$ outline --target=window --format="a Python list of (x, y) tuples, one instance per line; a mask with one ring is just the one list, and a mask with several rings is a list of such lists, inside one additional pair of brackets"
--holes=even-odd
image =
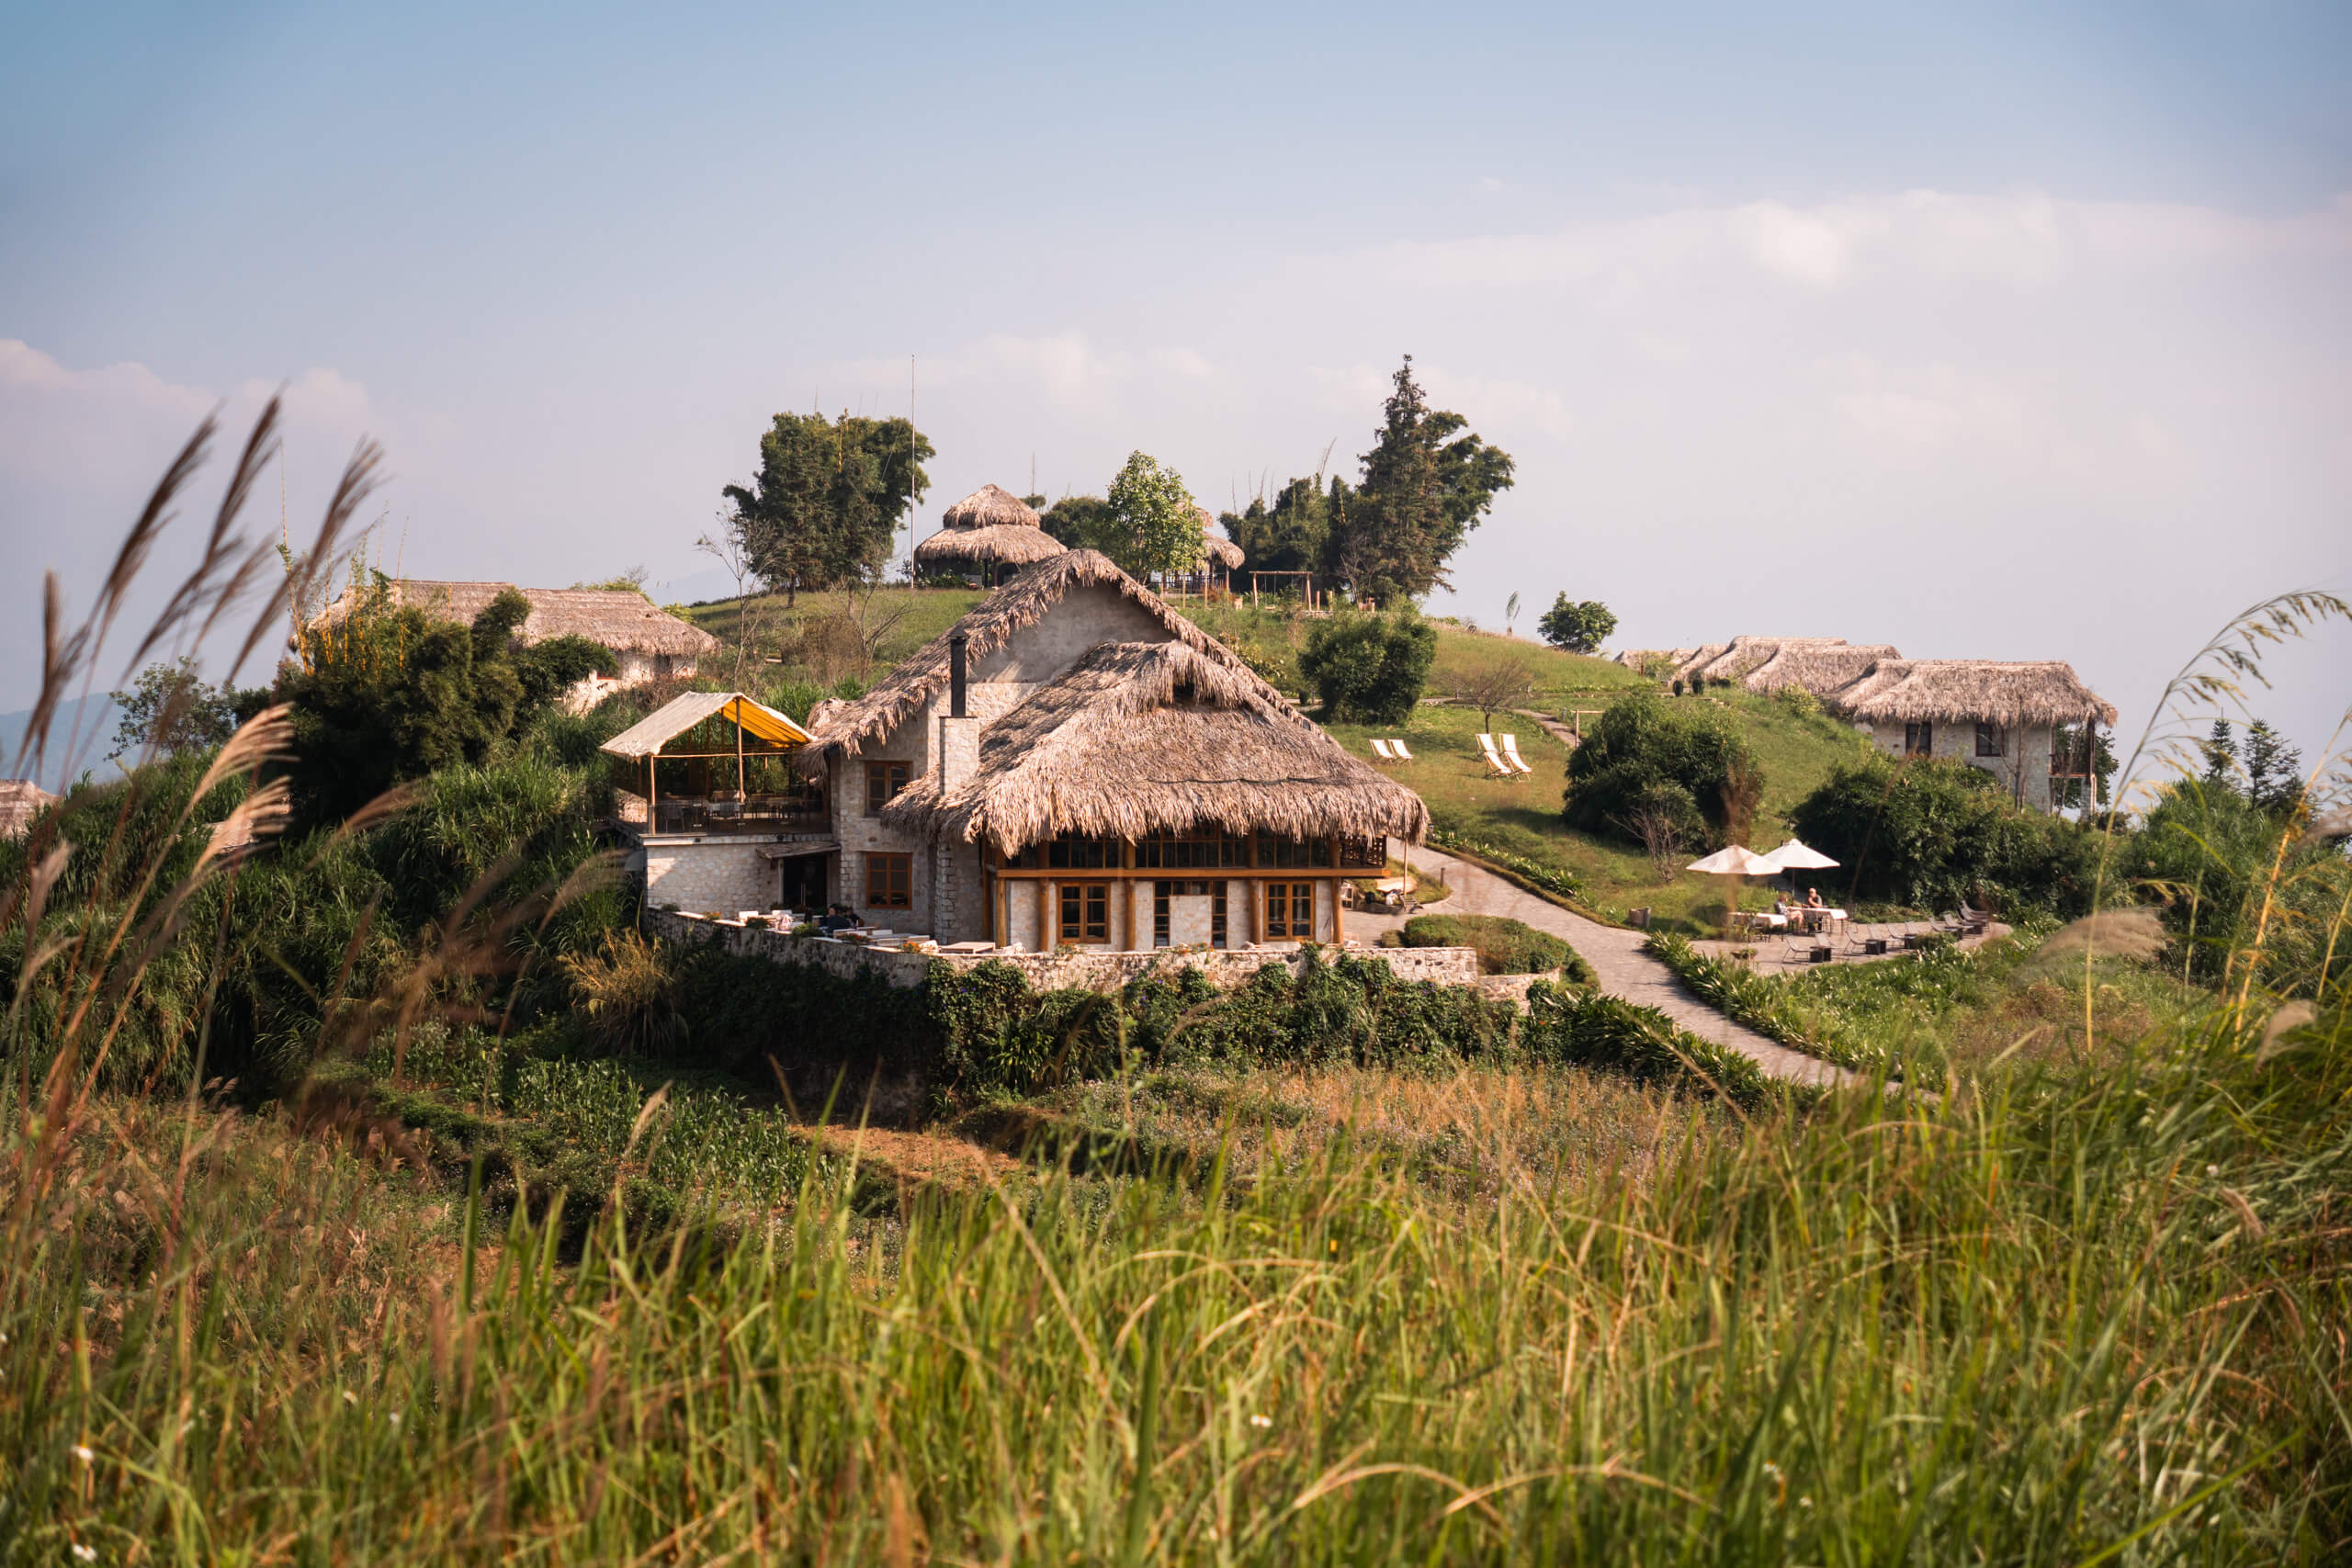
[(1159, 834), (1136, 840), (1135, 864), (1139, 868), (1160, 869), (1204, 869), (1243, 868), (1249, 864), (1250, 841), (1247, 838), (1228, 836), (1214, 829), (1201, 829), (1184, 833)]
[(1312, 940), (1314, 924), (1315, 886), (1312, 882), (1277, 883), (1266, 884), (1265, 934), (1268, 940)]
[(1110, 941), (1109, 884), (1104, 882), (1063, 883), (1058, 887), (1059, 902), (1058, 941), (1074, 943), (1106, 943)]
[(866, 884), (865, 904), (868, 908), (906, 909), (911, 908), (911, 854), (869, 853), (865, 858)]
[(1906, 755), (1930, 755), (1933, 749), (1933, 726), (1929, 721), (1905, 724), (1905, 751)]
[(1117, 868), (1122, 863), (1119, 842), (1113, 840), (1081, 838), (1066, 835), (1055, 839), (1047, 848), (1046, 864), (1052, 869), (1087, 869)]
[(1223, 879), (1212, 882), (1192, 881), (1179, 882), (1160, 881), (1154, 884), (1153, 947), (1171, 946), (1170, 898), (1179, 896), (1211, 896), (1212, 899), (1210, 945), (1221, 951), (1228, 946), (1227, 909), (1227, 885)]
[(1283, 869), (1329, 868), (1332, 865), (1332, 844), (1328, 839), (1295, 840), (1261, 836), (1258, 840), (1257, 864), (1261, 867)]
[(876, 815), (889, 800), (907, 787), (910, 777), (910, 764), (904, 761), (869, 761), (866, 764), (867, 815)]
[(1980, 758), (1999, 758), (2005, 756), (2005, 739), (2002, 726), (1996, 723), (1978, 721), (1975, 726), (1975, 755)]
[(1385, 836), (1377, 835), (1363, 839), (1351, 838), (1342, 840), (1340, 845), (1340, 864), (1342, 868), (1385, 870), (1387, 860), (1387, 843)]

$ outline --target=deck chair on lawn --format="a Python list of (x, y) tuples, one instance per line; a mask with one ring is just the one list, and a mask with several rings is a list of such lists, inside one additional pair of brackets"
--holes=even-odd
[(1390, 742), (1385, 739), (1374, 738), (1370, 740), (1370, 744), (1376, 757), (1384, 761), (1392, 761), (1396, 760), (1390, 747)]
[(1415, 760), (1402, 739), (1391, 739), (1388, 743), (1395, 760), (1404, 761), (1411, 761)]
[(1493, 735), (1480, 732), (1476, 737), (1483, 757), (1491, 775), (1510, 779), (1520, 776), (1504, 761), (1498, 751)]
[(1515, 734), (1506, 733), (1498, 737), (1505, 760), (1520, 773), (1532, 773), (1534, 770), (1524, 761), (1519, 751)]

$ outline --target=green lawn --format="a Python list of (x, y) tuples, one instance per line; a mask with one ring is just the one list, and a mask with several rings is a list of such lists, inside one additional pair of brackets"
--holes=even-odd
[[(1474, 738), (1484, 726), (1480, 714), (1456, 705), (1423, 705), (1405, 728), (1332, 725), (1329, 731), (1356, 755), (1372, 761), (1371, 737), (1402, 735), (1417, 759), (1408, 764), (1376, 764), (1423, 796), (1438, 827), (1469, 835), (1570, 872), (1583, 880), (1589, 903), (1607, 915), (1646, 905), (1664, 922), (1689, 921), (1694, 930), (1719, 911), (1725, 888), (1718, 878), (1679, 872), (1661, 882), (1640, 850), (1572, 830), (1560, 818), (1568, 748), (1525, 719), (1495, 716), (1495, 730), (1514, 733), (1533, 773), (1505, 781), (1489, 775)], [(1736, 694), (1674, 699), (1718, 704), (1745, 734), (1766, 772), (1766, 789), (1750, 847), (1769, 850), (1787, 837), (1786, 815), (1840, 760), (1859, 756), (1866, 744), (1859, 735), (1824, 716), (1799, 716), (1770, 699)], [(1769, 892), (1751, 886), (1750, 905), (1769, 903)]]
[[(695, 624), (732, 647), (747, 610), (752, 618), (755, 644), (764, 656), (784, 656), (789, 676), (828, 685), (845, 673), (875, 680), (933, 639), (981, 602), (986, 595), (976, 590), (884, 588), (865, 596), (841, 591), (800, 593), (789, 607), (783, 594), (758, 596), (747, 601), (723, 600), (689, 607), (685, 615)], [(865, 627), (880, 632), (866, 669), (854, 668), (860, 661), (842, 649), (823, 651), (808, 648), (807, 635), (821, 623), (842, 616), (854, 623), (862, 612)]]

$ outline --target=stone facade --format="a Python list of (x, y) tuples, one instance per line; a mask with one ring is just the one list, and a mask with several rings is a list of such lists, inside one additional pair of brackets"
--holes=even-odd
[[(688, 914), (650, 909), (643, 918), (646, 933), (683, 946), (717, 941), (730, 953), (815, 964), (844, 978), (876, 972), (896, 987), (911, 987), (923, 984), (934, 961), (967, 970), (992, 961), (1011, 964), (1038, 989), (1080, 988), (1110, 993), (1155, 970), (1172, 974), (1188, 965), (1201, 970), (1213, 985), (1225, 989), (1241, 985), (1269, 964), (1281, 964), (1295, 974), (1304, 964), (1304, 950), (1296, 943), (1234, 951), (1084, 952), (939, 954), (874, 949), (863, 944), (744, 926), (735, 919), (714, 921)], [(1347, 953), (1386, 964), (1400, 979), (1451, 985), (1477, 984), (1490, 994), (1523, 997), (1529, 976), (1481, 977), (1475, 948), (1351, 949)]]
[(767, 909), (775, 904), (779, 886), (779, 872), (775, 863), (760, 854), (760, 846), (775, 841), (763, 837), (652, 835), (643, 839), (645, 897), (650, 908), (672, 907), (698, 914), (717, 911), (731, 915), (749, 909)]
[[(2051, 760), (2053, 749), (2053, 728), (2048, 724), (1995, 727), (2000, 756), (1978, 755), (1978, 725), (1973, 721), (1936, 721), (1930, 728), (1928, 756), (1956, 761), (1991, 773), (2012, 797), (2033, 808), (2052, 809)], [(1883, 752), (1899, 759), (1907, 754), (1915, 728), (1898, 721), (1856, 724)]]

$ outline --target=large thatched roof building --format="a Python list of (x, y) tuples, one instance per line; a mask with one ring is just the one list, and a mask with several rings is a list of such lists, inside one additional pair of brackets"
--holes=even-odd
[[(604, 645), (616, 654), (619, 669), (616, 677), (588, 676), (567, 697), (567, 705), (584, 710), (615, 690), (656, 680), (690, 677), (697, 672), (698, 661), (722, 646), (714, 636), (653, 605), (642, 593), (628, 590), (519, 588), (509, 582), (398, 579), (390, 587), (394, 606), (416, 608), (433, 619), (469, 625), (502, 592), (520, 592), (532, 606), (517, 635), (526, 646), (567, 636), (579, 636)], [(314, 631), (340, 626), (361, 601), (346, 591), (310, 623)]]
[(1125, 949), (1342, 939), (1339, 882), (1385, 864), (1386, 838), (1421, 839), (1429, 819), (1419, 797), (1353, 758), (1225, 648), (1099, 553), (1076, 549), (1026, 570), (856, 702), (821, 705), (808, 723), (813, 740), (794, 760), (824, 787), (838, 831), (834, 895), (898, 927), (1041, 950), (1068, 942)]
[(1065, 547), (1041, 529), (1039, 513), (1020, 499), (991, 482), (955, 503), (943, 514), (941, 529), (914, 547), (913, 562), (922, 570), (969, 573), (991, 581), (1007, 570), (1028, 566), (1063, 553)]
[[(1828, 707), (1871, 734), (1881, 749), (1891, 754), (1961, 761), (1996, 773), (2022, 802), (2046, 808), (2062, 802), (2067, 792), (2053, 782), (2083, 778), (2086, 766), (2083, 739), (2093, 727), (2116, 723), (2116, 707), (2087, 687), (2064, 660), (2009, 661), (1886, 658), (1871, 661), (1861, 673), (1824, 698)], [(2069, 745), (2058, 743), (2062, 726), (2075, 738)]]

